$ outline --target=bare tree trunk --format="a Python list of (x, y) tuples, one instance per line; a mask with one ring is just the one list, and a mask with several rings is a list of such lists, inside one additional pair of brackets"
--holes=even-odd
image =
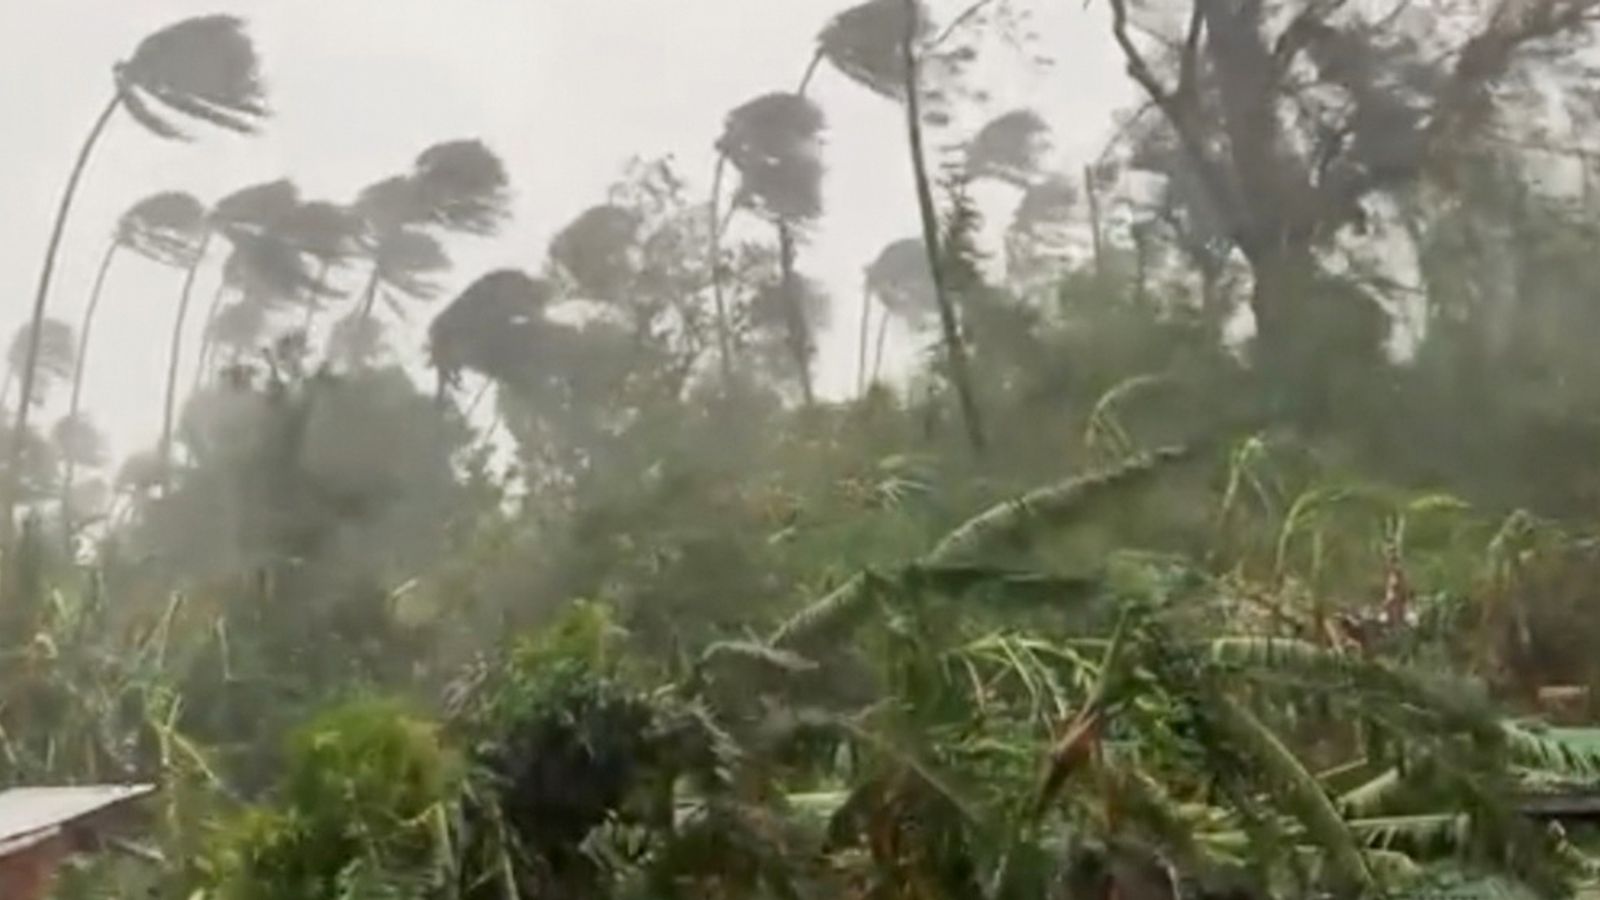
[[(86, 372), (92, 329), (107, 276), (118, 249), (118, 242), (112, 241), (108, 246), (95, 277), (80, 327), (67, 418), (70, 427), (76, 427), (81, 404), (81, 394)], [(61, 510), (62, 526), (69, 551), (73, 536), (71, 500), (75, 477), (76, 457), (69, 449), (64, 464), (61, 492)]]
[(938, 307), (950, 378), (957, 393), (969, 441), (975, 453), (982, 454), (987, 444), (971, 381), (968, 358), (948, 286), (940, 246), (939, 221), (926, 164), (922, 131), (916, 41), (919, 24), (918, 0), (904, 0), (907, 13), (907, 27), (902, 42), (905, 66), (906, 120), (913, 172), (925, 246)]
[(114, 95), (97, 117), (79, 152), (62, 195), (49, 239), (31, 314), (31, 326), (26, 357), (21, 375), (21, 395), (24, 399), (18, 406), (13, 425), (7, 469), (0, 490), (0, 553), (11, 549), (15, 533), (14, 511), (20, 487), (21, 472), (27, 439), (30, 404), (25, 400), (31, 396), (36, 375), (42, 327), (55, 266), (66, 224), (77, 189), (88, 162), (107, 125), (123, 101), (119, 93)]
[(187, 273), (180, 297), (170, 341), (168, 371), (163, 410), (163, 423), (158, 452), (159, 471), (164, 495), (170, 488), (172, 444), (175, 420), (177, 384), (181, 355), (183, 331), (192, 297), (192, 291), (197, 274), (204, 262), (211, 237), (209, 231), (196, 250), (195, 257)]

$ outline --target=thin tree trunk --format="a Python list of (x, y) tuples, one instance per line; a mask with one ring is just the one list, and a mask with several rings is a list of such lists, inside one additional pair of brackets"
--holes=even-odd
[(316, 314), (318, 310), (318, 304), (325, 289), (327, 275), (331, 265), (327, 259), (320, 259), (319, 268), (312, 285), (308, 287), (302, 326), (308, 345), (310, 340)]
[(859, 329), (858, 342), (857, 395), (859, 396), (865, 392), (867, 381), (868, 344), (870, 328), (870, 317), (872, 298), (870, 287), (864, 285), (861, 300), (861, 313)]
[(810, 330), (806, 318), (795, 270), (795, 245), (793, 233), (786, 221), (780, 220), (777, 224), (781, 272), (781, 288), (788, 335), (789, 348), (796, 364), (804, 405), (810, 408), (815, 402), (811, 368), (812, 350)]
[[(70, 396), (67, 420), (75, 428), (81, 404), (81, 394), (86, 372), (92, 329), (106, 279), (118, 247), (117, 242), (112, 241), (108, 246), (97, 272), (79, 330), (79, 338)], [(61, 516), (67, 544), (70, 549), (73, 534), (71, 500), (75, 477), (76, 461), (74, 454), (68, 452), (65, 460), (61, 492)]]
[(949, 291), (940, 248), (939, 221), (926, 164), (923, 139), (915, 41), (919, 25), (918, 0), (904, 0), (907, 13), (907, 27), (902, 42), (905, 64), (906, 120), (913, 173), (922, 225), (923, 237), (938, 306), (950, 377), (957, 393), (968, 438), (974, 452), (981, 455), (987, 443), (971, 382), (968, 358)]
[(1092, 168), (1086, 165), (1083, 170), (1083, 181), (1090, 219), (1094, 274), (1097, 280), (1105, 276), (1103, 235), (1098, 194), (1093, 178)]
[[(21, 379), (21, 397), (26, 398), (31, 395), (36, 375), (41, 334), (54, 269), (65, 227), (77, 189), (88, 162), (108, 123), (121, 105), (121, 94), (115, 94), (97, 117), (79, 152), (62, 195), (49, 239), (31, 314), (31, 331)], [(10, 551), (15, 536), (14, 510), (20, 486), (22, 463), (27, 441), (29, 405), (24, 398), (15, 415), (4, 485), (0, 485), (0, 551)]]
[(714, 170), (710, 202), (710, 263), (721, 371), (725, 383), (730, 382), (733, 374), (731, 331), (724, 288), (721, 240), (722, 223), (720, 210), (722, 181), (725, 174), (727, 155), (719, 152)]
[(216, 319), (227, 290), (227, 284), (220, 283), (208, 307), (201, 336), (201, 343), (197, 357), (197, 364), (190, 395), (197, 393), (203, 384), (210, 362), (215, 350), (215, 342), (213, 334)]
[(172, 441), (174, 427), (178, 373), (181, 357), (183, 331), (192, 296), (192, 291), (197, 274), (204, 262), (210, 239), (209, 232), (201, 242), (186, 276), (174, 321), (169, 352), (169, 360), (163, 412), (163, 423), (158, 452), (159, 470), (163, 494), (170, 488)]
[(885, 310), (879, 321), (870, 384), (878, 383), (885, 347), (888, 328), (891, 317), (889, 311)]
[(381, 278), (381, 268), (375, 263), (363, 292), (359, 316), (362, 321), (366, 321), (371, 318), (378, 294), (378, 289)]

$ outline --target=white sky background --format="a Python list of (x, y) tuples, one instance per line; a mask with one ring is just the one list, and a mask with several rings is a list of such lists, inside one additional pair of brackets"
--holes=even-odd
[[(630, 157), (672, 154), (697, 194), (705, 191), (713, 161), (711, 146), (727, 111), (762, 92), (794, 88), (820, 26), (850, 0), (35, 0), (0, 0), (0, 341), (7, 341), (28, 315), (54, 210), (74, 155), (111, 89), (110, 67), (148, 33), (186, 16), (227, 11), (247, 18), (261, 56), (274, 117), (254, 139), (198, 128), (193, 144), (159, 141), (122, 115), (109, 129), (79, 191), (51, 296), (51, 315), (77, 326), (96, 266), (118, 214), (157, 189), (186, 189), (207, 203), (240, 186), (289, 176), (309, 198), (348, 201), (361, 186), (406, 169), (419, 150), (444, 139), (481, 138), (507, 161), (516, 195), (513, 221), (495, 238), (446, 237), (455, 264), (438, 304), (491, 267), (541, 268), (548, 238), (585, 207), (602, 200)], [(860, 273), (885, 243), (916, 233), (915, 207), (898, 108), (824, 68), (811, 91), (828, 116), (824, 221), (802, 258), (802, 271), (821, 279), (834, 294), (833, 328), (821, 337), (819, 390), (837, 396), (853, 385)], [(167, 346), (181, 275), (123, 254), (111, 274), (95, 334), (84, 404), (119, 456), (150, 445), (158, 431)], [(983, 85), (996, 95), (991, 115), (1029, 104), (1054, 124), (1064, 157), (1081, 161), (1099, 150), (1114, 112), (1132, 99), (1100, 8), (1083, 9), (1081, 0), (1035, 0), (1040, 51), (1058, 60), (1052, 68), (1011, 65)], [(182, 387), (186, 387), (216, 273), (211, 266), (196, 287)], [(418, 332), (404, 339), (410, 354), (421, 353), (420, 328), (439, 306), (411, 310)], [(65, 386), (52, 394), (45, 422), (65, 412)], [(936, 11), (961, 5), (935, 0)]]

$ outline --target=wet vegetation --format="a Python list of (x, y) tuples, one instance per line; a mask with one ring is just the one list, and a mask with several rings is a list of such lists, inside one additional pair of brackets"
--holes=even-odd
[[(454, 273), (451, 248), (503, 227), (520, 165), (471, 137), (443, 139), (349, 198), (307, 197), (290, 177), (205, 200), (160, 184), (117, 221), (98, 260), (57, 259), (85, 159), (127, 142), (253, 131), (270, 110), (245, 22), (218, 15), (178, 22), (132, 49), (71, 173), (28, 325), (8, 345), (0, 625), (0, 771), (6, 784), (148, 779), (163, 785), (143, 837), (67, 871), (59, 896), (229, 900), (612, 898), (1050, 898), (1569, 897), (1600, 877), (1600, 846), (1582, 826), (1527, 815), (1527, 798), (1600, 782), (1600, 741), (1576, 727), (1597, 719), (1600, 417), (1600, 271), (1591, 54), (1596, 0), (1364, 5), (1324, 0), (1109, 0), (1108, 29), (1142, 95), (1090, 167), (1059, 165), (1038, 112), (991, 109), (981, 88), (984, 60), (1051, 40), (1028, 31), (1024, 4), (871, 0), (820, 20), (812, 64), (732, 110), (706, 144), (716, 179), (696, 184), (669, 160), (643, 158), (521, 269)], [(832, 77), (860, 86), (904, 125), (906, 174), (919, 215), (889, 247), (861, 247), (860, 305), (807, 274), (807, 240), (824, 222), (827, 114), (807, 88)], [(161, 438), (147, 453), (110, 460), (81, 393), (97, 377), (95, 313), (130, 256), (170, 271), (170, 361), (147, 405)], [(818, 392), (817, 333), (855, 328), (849, 396)], [(91, 297), (59, 297), (56, 265), (99, 266)], [(905, 372), (883, 362), (889, 340), (923, 350)], [(425, 347), (400, 326), (427, 316)], [(100, 140), (118, 116), (141, 126)]]

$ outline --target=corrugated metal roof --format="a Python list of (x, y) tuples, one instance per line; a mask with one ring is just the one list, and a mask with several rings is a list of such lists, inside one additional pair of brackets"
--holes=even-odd
[(106, 785), (98, 786), (16, 788), (0, 792), (0, 848), (17, 842), (24, 845), (31, 842), (18, 840), (66, 825), (102, 810), (153, 793), (153, 785)]

